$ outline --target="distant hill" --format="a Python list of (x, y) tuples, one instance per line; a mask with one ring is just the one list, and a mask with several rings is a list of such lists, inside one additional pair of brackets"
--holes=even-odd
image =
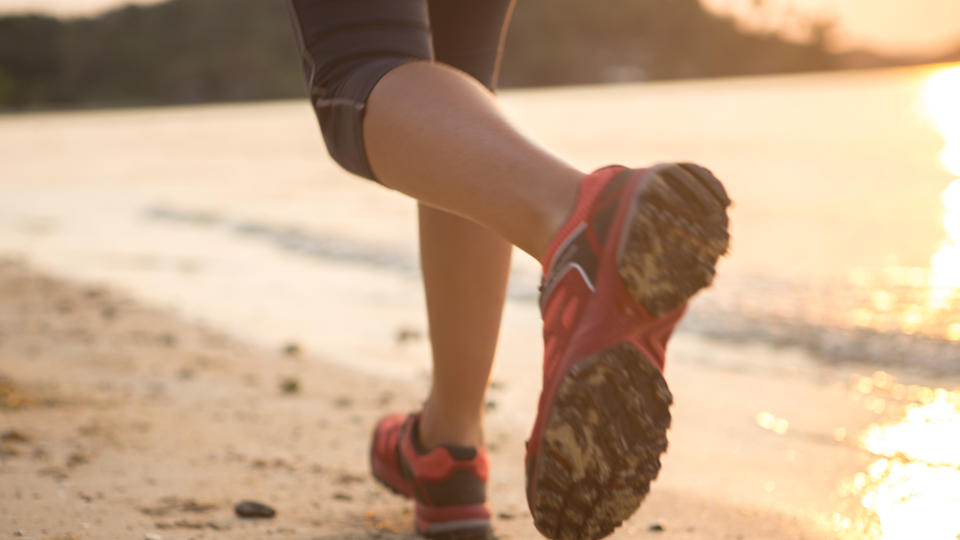
[[(0, 107), (8, 109), (147, 104), (167, 104), (287, 98), (304, 95), (303, 83), (290, 25), (283, 0), (174, 0), (147, 7), (126, 6), (95, 18), (62, 20), (41, 16), (0, 17)], [(814, 24), (809, 43), (792, 43), (772, 34), (754, 34), (741, 31), (733, 20), (706, 12), (696, 0), (604, 0), (603, 9), (583, 0), (520, 1), (509, 34), (501, 78), (502, 86), (550, 85), (609, 81), (724, 76), (900, 64), (908, 61), (869, 55), (833, 55), (823, 43), (830, 27)]]

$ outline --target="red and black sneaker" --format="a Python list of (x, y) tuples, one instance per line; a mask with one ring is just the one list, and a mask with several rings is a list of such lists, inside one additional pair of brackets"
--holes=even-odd
[(468, 538), (485, 538), (491, 533), (490, 510), (486, 502), (486, 484), (489, 467), (486, 449), (480, 448), (446, 445), (427, 451), (420, 448), (418, 432), (419, 414), (399, 414), (383, 418), (375, 428), (371, 450), (371, 466), (373, 477), (396, 494), (415, 499), (415, 525), (418, 533), (429, 538), (455, 539)]
[(708, 170), (693, 164), (665, 164), (637, 171), (617, 166), (600, 169), (583, 180), (574, 213), (562, 227), (546, 252), (540, 302), (544, 325), (544, 377), (537, 418), (526, 449), (527, 499), (537, 528), (549, 538), (594, 539), (608, 535), (638, 508), (660, 468), (660, 456), (666, 449), (672, 396), (662, 375), (667, 341), (692, 295), (712, 282), (718, 258), (727, 251), (729, 240), (726, 209), (731, 203), (721, 183)]

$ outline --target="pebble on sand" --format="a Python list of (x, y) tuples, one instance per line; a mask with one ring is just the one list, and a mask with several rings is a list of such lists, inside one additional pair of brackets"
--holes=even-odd
[(4, 442), (25, 443), (30, 442), (30, 438), (26, 435), (19, 431), (11, 429), (9, 429), (0, 434), (0, 442)]
[(235, 512), (238, 517), (245, 518), (272, 518), (276, 515), (276, 511), (271, 507), (259, 502), (251, 501), (242, 501), (235, 506)]
[(661, 532), (665, 531), (665, 527), (660, 523), (656, 522), (658, 523), (654, 523), (649, 526), (649, 530), (653, 532)]
[(300, 392), (301, 387), (299, 378), (294, 377), (287, 377), (280, 381), (280, 389), (283, 394), (296, 394)]

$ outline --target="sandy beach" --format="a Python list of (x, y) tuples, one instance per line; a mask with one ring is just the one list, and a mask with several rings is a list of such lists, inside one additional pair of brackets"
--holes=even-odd
[[(188, 323), (168, 312), (138, 302), (102, 286), (69, 282), (40, 274), (17, 262), (0, 262), (0, 458), (0, 534), (34, 539), (199, 538), (413, 538), (410, 505), (379, 487), (370, 479), (365, 458), (370, 427), (381, 414), (416, 408), (425, 384), (404, 384), (319, 361), (293, 344), (273, 350), (255, 347), (210, 328)], [(800, 518), (667, 488), (657, 490), (617, 538), (822, 538)], [(497, 426), (494, 414), (501, 381), (491, 391), (489, 436), (494, 472), (490, 495), (499, 538), (537, 538), (523, 501), (522, 444), (526, 433)], [(244, 520), (234, 515), (234, 504), (249, 499), (266, 503), (278, 511), (274, 519)]]
[[(405, 381), (327, 362), (292, 342), (272, 349), (251, 345), (205, 325), (188, 322), (171, 311), (148, 306), (101, 284), (72, 282), (39, 273), (20, 262), (5, 260), (0, 265), (0, 473), (0, 532), (33, 539), (198, 538), (413, 538), (410, 504), (378, 487), (368, 476), (366, 454), (370, 427), (381, 414), (416, 409), (427, 380)], [(831, 510), (842, 509), (869, 527), (875, 520), (839, 491), (841, 478), (855, 479), (877, 456), (841, 440), (826, 425), (865, 426), (889, 417), (874, 409), (857, 376), (817, 366), (798, 353), (753, 346), (731, 346), (679, 336), (668, 372), (678, 403), (663, 472), (647, 502), (612, 538), (761, 539), (855, 538), (832, 529)], [(487, 436), (494, 469), (489, 491), (498, 538), (538, 538), (523, 499), (523, 441), (527, 433), (516, 414), (503, 409), (516, 385), (496, 378), (489, 395)], [(273, 519), (252, 520), (236, 517), (233, 508), (241, 500), (261, 501), (278, 511)], [(753, 413), (762, 402), (790, 419), (789, 429), (770, 413)], [(891, 403), (887, 415), (897, 417), (911, 402)], [(423, 336), (397, 334), (398, 349)], [(772, 359), (781, 362), (772, 372), (766, 364)]]

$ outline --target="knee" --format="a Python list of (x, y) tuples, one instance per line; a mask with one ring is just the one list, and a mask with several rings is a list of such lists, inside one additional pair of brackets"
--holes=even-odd
[(433, 55), (426, 1), (422, 0), (367, 0), (363, 2), (336, 0), (289, 0), (288, 3), (297, 35), (310, 98), (318, 119), (328, 151), (336, 162), (352, 173), (375, 180), (364, 149), (362, 125), (368, 96), (379, 80), (392, 69), (411, 60), (431, 59)]
[(414, 58), (372, 57), (331, 69), (313, 69), (308, 84), (310, 99), (320, 126), (328, 153), (344, 169), (356, 175), (376, 181), (365, 150), (363, 131), (363, 121), (366, 111), (367, 98), (379, 80), (391, 70)]

